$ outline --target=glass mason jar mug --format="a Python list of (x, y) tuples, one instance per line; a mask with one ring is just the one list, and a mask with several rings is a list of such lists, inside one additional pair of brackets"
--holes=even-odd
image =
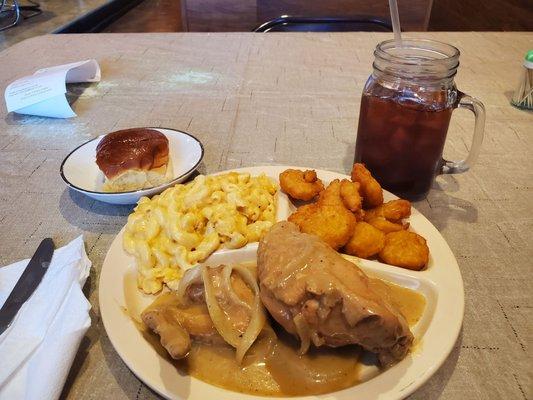
[[(485, 116), (484, 106), (480, 101), (457, 90), (454, 79), (459, 63), (459, 49), (437, 41), (406, 39), (399, 48), (393, 40), (385, 41), (377, 45), (374, 54), (373, 72), (366, 84), (362, 95), (355, 154), (355, 162), (363, 162), (384, 188), (403, 198), (418, 200), (425, 198), (436, 175), (443, 173), (458, 173), (467, 171), (477, 158), (482, 144)], [(475, 114), (475, 124), (472, 144), (467, 158), (460, 161), (443, 160), (442, 154), (452, 111), (456, 108), (466, 108)]]

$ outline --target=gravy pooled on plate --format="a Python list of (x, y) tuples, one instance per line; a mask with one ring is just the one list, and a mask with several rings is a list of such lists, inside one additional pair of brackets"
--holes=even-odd
[[(353, 345), (336, 348), (315, 348), (313, 345), (305, 355), (299, 355), (299, 342), (274, 322), (271, 327), (267, 325), (245, 356), (240, 366), (235, 359), (235, 348), (225, 343), (214, 340), (210, 343), (193, 341), (188, 356), (180, 360), (173, 360), (158, 343), (157, 336), (147, 330), (142, 333), (146, 336), (153, 336), (154, 340), (148, 340), (157, 350), (159, 354), (164, 354), (180, 371), (205, 382), (225, 389), (248, 394), (270, 396), (285, 396), (312, 395), (328, 393), (353, 386), (360, 382), (360, 371), (362, 363), (367, 363), (369, 353), (363, 351), (359, 346)], [(379, 279), (371, 278), (371, 286), (379, 293), (388, 292), (389, 301), (401, 312), (411, 327), (420, 319), (425, 307), (425, 297), (419, 293)], [(172, 308), (183, 307), (175, 293), (165, 293), (160, 295), (148, 309), (156, 307), (161, 310), (167, 307), (172, 314)]]

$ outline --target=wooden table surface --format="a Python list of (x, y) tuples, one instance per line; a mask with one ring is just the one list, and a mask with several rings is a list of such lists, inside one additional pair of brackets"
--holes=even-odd
[[(361, 91), (371, 69), (373, 47), (391, 35), (374, 33), (270, 34), (237, 33), (231, 34), (116, 34), (43, 36), (19, 43), (0, 53), (0, 88), (2, 92), (10, 81), (43, 67), (90, 58), (97, 58), (103, 70), (101, 83), (72, 85), (70, 89), (78, 117), (65, 120), (6, 114), (4, 107), (0, 112), (0, 266), (30, 256), (42, 238), (50, 235), (61, 246), (83, 233), (93, 268), (85, 289), (92, 305), (92, 326), (82, 342), (62, 396), (71, 399), (150, 399), (158, 397), (131, 373), (111, 346), (102, 324), (98, 304), (98, 281), (101, 264), (111, 242), (125, 222), (133, 207), (104, 205), (66, 188), (59, 175), (59, 165), (71, 149), (90, 138), (117, 129), (135, 126), (158, 126), (182, 129), (195, 135), (205, 144), (206, 154), (200, 170), (205, 173), (244, 166), (268, 164), (294, 164), (348, 173), (352, 164)], [(485, 102), (487, 113), (486, 136), (478, 163), (468, 174), (439, 176), (428, 198), (414, 205), (441, 231), (458, 260), (465, 284), (466, 306), (462, 332), (449, 358), (436, 374), (410, 398), (417, 399), (532, 399), (532, 342), (533, 174), (533, 113), (514, 109), (508, 101), (518, 82), (524, 53), (533, 46), (533, 33), (511, 33), (424, 33), (408, 35), (429, 37), (456, 45), (462, 51), (457, 87)], [(444, 155), (454, 159), (464, 155), (470, 140), (473, 121), (468, 111), (455, 111)]]

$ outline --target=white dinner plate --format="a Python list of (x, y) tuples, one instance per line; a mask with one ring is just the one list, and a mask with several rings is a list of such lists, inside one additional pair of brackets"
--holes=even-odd
[[(420, 271), (412, 271), (374, 261), (357, 259), (358, 265), (367, 273), (422, 293), (426, 299), (426, 307), (420, 321), (412, 328), (417, 344), (412, 352), (400, 362), (382, 373), (376, 374), (376, 367), (365, 367), (362, 372), (362, 378), (367, 380), (355, 386), (329, 394), (302, 397), (298, 399), (373, 399), (390, 400), (404, 398), (413, 392), (431, 377), (443, 363), (451, 351), (459, 333), (462, 322), (464, 309), (464, 298), (463, 283), (457, 262), (447, 243), (437, 230), (422, 214), (413, 208), (409, 228), (425, 237), (430, 250), (430, 259), (427, 269)], [(99, 301), (101, 314), (105, 329), (115, 349), (134, 374), (154, 390), (168, 399), (216, 400), (251, 400), (259, 397), (225, 390), (181, 373), (166, 359), (159, 355), (138, 330), (129, 315), (138, 315), (155, 297), (142, 294), (136, 289), (134, 280), (135, 272), (134, 259), (122, 249), (123, 228), (111, 244), (102, 267), (99, 284)], [(218, 250), (207, 260), (206, 264), (250, 261), (256, 258), (257, 242), (235, 250)], [(279, 173), (288, 168), (299, 168), (284, 166), (267, 166), (237, 169), (232, 171), (247, 172), (253, 175), (264, 173), (277, 181)], [(284, 220), (295, 208), (284, 193), (278, 192), (278, 220)], [(348, 177), (337, 173), (317, 170), (318, 177), (325, 182)], [(392, 194), (385, 192), (385, 201), (397, 198)]]
[(175, 184), (183, 181), (197, 168), (203, 157), (204, 151), (201, 142), (190, 134), (177, 130), (165, 128), (150, 128), (162, 133), (169, 139), (169, 157), (173, 171), (173, 179), (165, 184), (154, 187), (139, 190), (123, 192), (106, 192), (102, 191), (104, 176), (96, 163), (96, 148), (98, 144), (105, 135), (100, 136), (82, 144), (72, 151), (63, 161), (60, 168), (61, 177), (68, 186), (77, 191), (97, 200), (113, 204), (134, 204), (143, 196), (152, 196)]

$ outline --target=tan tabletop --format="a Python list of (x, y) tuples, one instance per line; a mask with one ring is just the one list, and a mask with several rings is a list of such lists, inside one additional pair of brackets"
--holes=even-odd
[[(116, 129), (137, 126), (157, 126), (177, 128), (192, 133), (204, 143), (206, 152), (200, 171), (208, 173), (237, 167), (267, 164), (294, 164), (348, 173), (353, 159), (360, 95), (371, 68), (373, 46), (391, 35), (367, 33), (312, 34), (179, 34), (84, 35), (44, 36), (24, 41), (0, 53), (0, 88), (2, 92), (10, 81), (43, 67), (90, 58), (98, 59), (102, 68), (102, 83), (72, 86), (71, 90), (77, 99), (73, 106), (79, 117), (62, 120), (7, 114), (3, 106), (0, 121), (0, 266), (30, 256), (42, 238), (50, 236), (61, 246), (83, 233), (93, 268), (85, 290), (92, 304), (92, 326), (84, 338), (62, 395), (67, 399), (150, 399), (158, 397), (129, 371), (109, 342), (101, 322), (98, 304), (98, 282), (101, 265), (110, 243), (126, 221), (132, 207), (102, 204), (66, 188), (59, 175), (59, 164), (71, 149), (90, 138)], [(462, 52), (457, 83), (460, 89), (484, 101), (487, 111), (486, 137), (478, 164), (468, 174), (439, 176), (428, 198), (414, 205), (440, 230), (458, 259), (465, 285), (466, 307), (462, 332), (449, 358), (435, 375), (411, 399), (532, 399), (533, 241), (533, 113), (511, 108), (508, 101), (518, 81), (524, 54), (533, 44), (533, 33), (428, 33), (416, 34), (455, 44)], [(445, 152), (449, 158), (459, 158), (469, 145), (474, 118), (466, 111), (455, 111)]]

